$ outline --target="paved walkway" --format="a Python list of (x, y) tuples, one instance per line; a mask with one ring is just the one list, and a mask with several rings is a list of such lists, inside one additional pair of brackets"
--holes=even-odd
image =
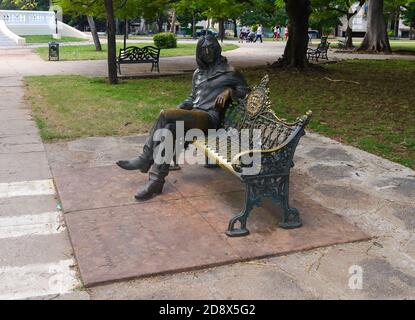
[[(6, 49), (0, 50), (0, 58), (2, 61), (2, 66), (0, 69), (0, 76), (19, 75), (23, 76), (36, 75), (64, 75), (68, 74), (90, 76), (107, 76), (107, 65), (106, 60), (64, 61), (45, 61), (38, 56), (29, 46), (24, 48)], [(241, 47), (234, 50), (224, 52), (223, 55), (227, 57), (232, 65), (236, 67), (247, 67), (262, 66), (275, 61), (282, 56), (286, 43), (282, 41), (275, 42), (269, 41), (261, 43), (246, 43), (240, 44), (236, 41), (226, 41), (226, 43), (234, 43)], [(161, 73), (168, 73), (180, 71), (193, 71), (196, 67), (194, 56), (183, 56), (179, 57), (169, 57), (160, 59), (160, 69)], [(389, 55), (353, 54), (341, 53), (336, 53), (330, 49), (329, 56), (331, 60), (352, 59), (410, 59), (415, 60), (415, 56)], [(138, 75), (144, 73), (150, 73), (151, 66), (144, 64), (136, 65), (122, 66), (122, 72), (124, 76)]]
[[(0, 235), (0, 299), (18, 299), (40, 297), (54, 298), (72, 293), (81, 284), (76, 274), (76, 267), (66, 230), (58, 204), (56, 193), (44, 147), (39, 136), (35, 123), (30, 117), (30, 112), (24, 100), (23, 80), (19, 75), (4, 77), (0, 77)], [(81, 298), (82, 294), (75, 293), (68, 296)]]

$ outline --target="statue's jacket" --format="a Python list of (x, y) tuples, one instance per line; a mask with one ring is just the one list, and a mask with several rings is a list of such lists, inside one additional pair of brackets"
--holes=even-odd
[(207, 66), (202, 60), (197, 58), (198, 67), (193, 74), (192, 87), (192, 92), (183, 103), (179, 105), (179, 108), (191, 110), (190, 109), (208, 112), (212, 125), (217, 129), (220, 125), (222, 116), (221, 111), (215, 108), (215, 102), (217, 97), (228, 88), (232, 88), (232, 99), (244, 98), (249, 90), (246, 81), (240, 73), (236, 71), (227, 63), (227, 59), (223, 56), (219, 56), (216, 62), (210, 66)]

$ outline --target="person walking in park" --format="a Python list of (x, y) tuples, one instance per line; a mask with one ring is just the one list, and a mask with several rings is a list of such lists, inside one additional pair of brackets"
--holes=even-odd
[(273, 33), (274, 31), (274, 36), (273, 41), (278, 41), (280, 34), (280, 27), (279, 25), (275, 25), (274, 28)]
[(243, 43), (243, 40), (246, 38), (247, 34), (247, 28), (244, 24), (244, 26), (242, 26), (240, 31), (239, 40), (238, 42)]
[(259, 38), (261, 43), (263, 42), (262, 37), (262, 25), (260, 24), (259, 23), (257, 29), (256, 33), (256, 37), (254, 41), (255, 43)]
[(286, 26), (284, 32), (284, 40), (288, 40), (288, 26)]

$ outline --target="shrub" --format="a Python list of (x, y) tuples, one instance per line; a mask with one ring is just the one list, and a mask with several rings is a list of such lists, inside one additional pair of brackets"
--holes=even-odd
[(176, 48), (177, 46), (177, 40), (174, 34), (169, 32), (162, 32), (164, 33), (159, 33), (154, 35), (153, 38), (154, 43), (158, 48), (163, 49), (172, 48)]

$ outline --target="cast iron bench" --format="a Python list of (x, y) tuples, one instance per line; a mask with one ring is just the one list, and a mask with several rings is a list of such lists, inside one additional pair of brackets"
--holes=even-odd
[[(214, 161), (218, 165), (231, 172), (245, 184), (245, 202), (243, 210), (231, 219), (226, 234), (230, 236), (243, 236), (249, 234), (246, 224), (248, 216), (254, 205), (259, 206), (263, 197), (271, 197), (273, 201), (280, 204), (283, 210), (283, 217), (279, 226), (283, 228), (296, 228), (302, 225), (298, 210), (289, 206), (289, 173), (294, 164), (293, 158), (296, 147), (300, 139), (305, 134), (304, 130), (312, 114), (310, 110), (304, 116), (300, 117), (294, 122), (290, 123), (278, 118), (272, 110), (267, 86), (269, 79), (267, 74), (248, 96), (232, 104), (226, 109), (222, 125), (225, 130), (215, 139), (208, 138), (197, 138), (193, 141), (193, 145), (204, 152), (207, 157)], [(236, 142), (230, 138), (234, 135), (240, 137), (244, 135), (243, 128), (249, 137), (249, 145), (244, 146), (236, 140), (237, 145), (233, 150), (231, 144)], [(258, 148), (252, 147), (255, 136), (258, 132), (253, 129), (259, 130), (261, 137), (261, 144)], [(250, 164), (246, 164), (246, 156), (259, 155), (261, 160)], [(226, 135), (226, 143), (219, 143), (221, 134)], [(239, 228), (234, 225), (239, 221)]]
[(320, 58), (328, 60), (327, 52), (331, 43), (327, 42), (327, 37), (322, 37), (321, 39), (321, 43), (318, 45), (316, 49), (310, 48), (307, 49), (307, 59), (310, 60), (310, 59), (313, 60), (318, 61), (319, 57)]
[(151, 72), (156, 68), (159, 73), (159, 63), (160, 49), (156, 47), (152, 46), (146, 46), (141, 48), (134, 46), (129, 46), (131, 47), (121, 48), (118, 55), (117, 62), (120, 75), (121, 73), (121, 64), (131, 64), (148, 63), (152, 64)]

